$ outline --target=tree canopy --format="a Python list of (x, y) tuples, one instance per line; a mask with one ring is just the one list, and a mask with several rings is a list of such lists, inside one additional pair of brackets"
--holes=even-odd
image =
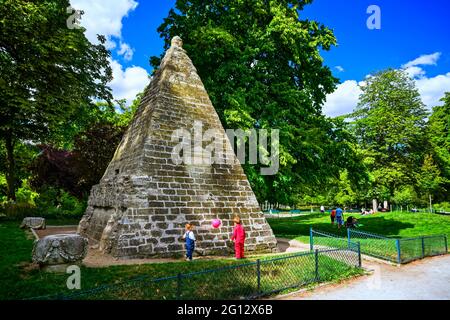
[(69, 1), (44, 0), (40, 1), (14, 0), (2, 0), (0, 7), (0, 79), (0, 138), (4, 141), (7, 153), (8, 167), (7, 173), (8, 187), (8, 197), (15, 199), (15, 164), (14, 147), (16, 142), (20, 140), (43, 142), (48, 140), (53, 129), (64, 124), (67, 119), (81, 108), (94, 105), (93, 98), (112, 100), (111, 91), (106, 85), (112, 78), (108, 59), (109, 53), (104, 46), (105, 38), (99, 35), (99, 44), (91, 44), (84, 35), (84, 29), (69, 29), (67, 25)]
[(365, 161), (373, 177), (372, 189), (375, 197), (381, 195), (389, 199), (393, 197), (396, 189), (404, 185), (415, 184), (415, 174), (419, 169), (424, 159), (423, 148), (426, 143), (426, 137), (425, 133), (427, 112), (413, 80), (404, 71), (389, 69), (369, 77), (361, 88), (362, 92), (358, 106), (353, 115), (355, 119), (355, 133), (357, 141), (364, 152)]

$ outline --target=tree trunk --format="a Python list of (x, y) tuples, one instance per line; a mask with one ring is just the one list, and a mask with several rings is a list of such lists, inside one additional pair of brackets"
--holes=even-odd
[(6, 133), (5, 145), (6, 143), (7, 159), (7, 163), (8, 163), (6, 176), (7, 182), (7, 196), (9, 200), (11, 200), (16, 201), (15, 186), (15, 168), (14, 149), (14, 145), (11, 132)]
[(429, 197), (430, 209), (430, 213), (434, 212), (433, 211), (432, 206), (432, 196), (430, 192)]

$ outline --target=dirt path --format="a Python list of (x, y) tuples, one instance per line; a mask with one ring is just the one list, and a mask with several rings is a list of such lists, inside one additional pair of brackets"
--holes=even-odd
[(280, 253), (301, 252), (310, 250), (310, 246), (309, 244), (305, 244), (296, 240), (292, 240), (283, 238), (277, 238), (277, 243), (278, 249)]
[[(181, 262), (185, 259), (158, 258), (136, 259), (121, 259), (115, 258), (110, 255), (104, 254), (98, 250), (90, 247), (87, 255), (83, 261), (83, 265), (88, 267), (97, 268), (122, 265), (136, 265), (154, 263)], [(278, 248), (281, 254), (282, 253), (309, 251), (309, 245), (294, 240), (284, 239), (278, 239)], [(77, 232), (77, 226), (47, 226), (47, 228), (43, 230), (34, 230), (39, 238), (56, 234), (69, 234)], [(195, 256), (194, 260), (211, 260), (223, 258), (231, 258), (229, 257), (205, 256)]]
[(286, 300), (299, 300), (303, 299), (312, 300), (431, 300), (435, 299), (440, 300), (446, 300), (450, 299), (450, 255), (446, 255), (417, 261), (400, 267), (382, 263), (364, 261), (362, 266), (373, 271), (372, 275), (361, 277), (334, 285), (328, 285), (309, 291), (282, 297), (279, 299)]

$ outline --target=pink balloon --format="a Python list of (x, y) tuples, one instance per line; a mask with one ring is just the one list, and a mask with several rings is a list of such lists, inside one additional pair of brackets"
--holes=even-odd
[(221, 220), (219, 219), (213, 219), (212, 222), (212, 226), (215, 228), (219, 228), (221, 224)]

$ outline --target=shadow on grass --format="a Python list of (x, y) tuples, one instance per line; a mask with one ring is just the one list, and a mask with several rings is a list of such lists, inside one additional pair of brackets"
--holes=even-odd
[[(347, 234), (347, 229), (344, 227), (338, 228), (336, 224), (332, 225), (328, 217), (321, 215), (313, 214), (315, 215), (294, 218), (274, 219), (270, 219), (269, 222), (276, 236), (279, 237), (293, 238), (303, 236), (309, 236), (310, 228), (328, 232), (338, 235), (345, 238)], [(378, 216), (362, 217), (358, 215), (347, 215), (347, 217), (352, 216), (356, 217), (359, 221), (361, 225), (357, 230), (369, 232), (391, 237), (397, 237), (400, 231), (406, 229), (415, 227), (413, 223), (399, 221), (391, 219), (387, 219), (383, 216)]]

